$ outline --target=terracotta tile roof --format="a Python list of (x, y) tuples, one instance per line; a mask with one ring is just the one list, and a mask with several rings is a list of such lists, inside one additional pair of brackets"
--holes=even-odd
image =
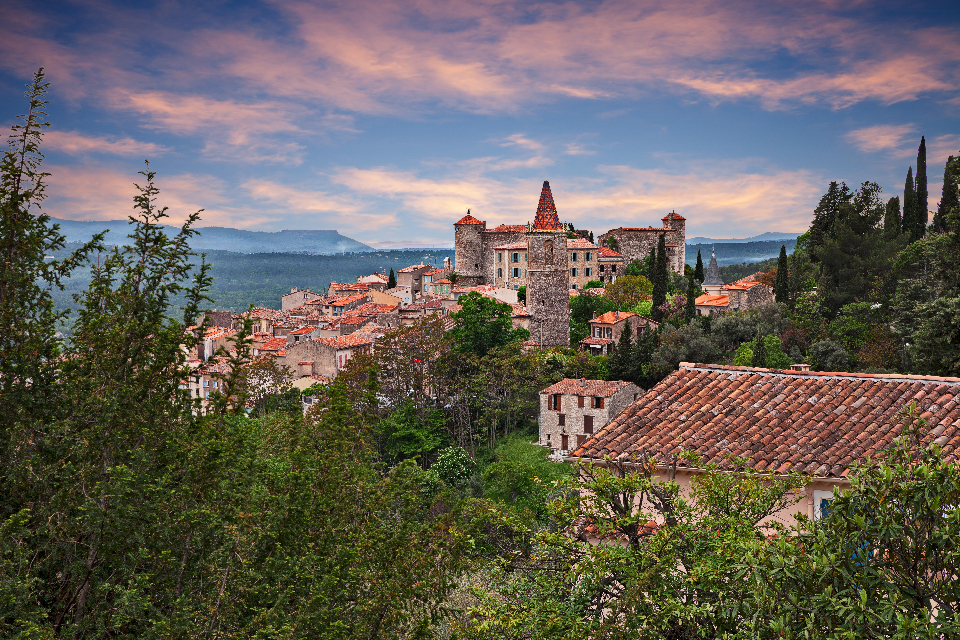
[(457, 225), (461, 225), (474, 224), (481, 225), (485, 223), (472, 216), (468, 209), (467, 215), (466, 215), (454, 224)]
[(369, 283), (337, 283), (331, 282), (329, 289), (331, 291), (369, 291)]
[(512, 310), (512, 317), (531, 317), (525, 306), (521, 303), (517, 303), (515, 304), (511, 304)]
[(263, 344), (259, 347), (260, 351), (278, 351), (286, 347), (287, 343), (286, 338), (274, 338), (269, 340)]
[(567, 249), (597, 249), (597, 245), (590, 242), (581, 238), (569, 239), (568, 237), (567, 242)]
[(604, 345), (613, 344), (615, 340), (604, 338), (588, 337), (581, 340), (580, 344), (591, 346), (602, 346)]
[(526, 232), (526, 225), (510, 225), (502, 224), (487, 231), (494, 233), (506, 232), (519, 233)]
[(341, 298), (331, 303), (331, 306), (344, 306), (368, 298), (365, 294), (358, 293), (347, 297)]
[(343, 313), (343, 316), (350, 316), (371, 315), (377, 313), (379, 310), (380, 305), (376, 303), (368, 302), (352, 309), (348, 310)]
[(352, 316), (348, 317), (345, 317), (340, 320), (340, 324), (347, 325), (362, 325), (373, 320), (373, 316)]
[(388, 313), (395, 310), (400, 306), (397, 304), (377, 304), (377, 313)]
[(547, 230), (560, 230), (561, 226), (549, 183), (548, 181), (544, 181), (540, 198), (533, 225), (534, 229)]
[(290, 332), (291, 335), (305, 335), (315, 331), (318, 327), (306, 326), (308, 327), (303, 327)]
[(432, 283), (436, 284), (451, 284), (451, 280), (444, 278), (440, 278), (442, 279), (436, 280)]
[(421, 264), (416, 265), (412, 265), (398, 270), (396, 273), (409, 273), (423, 269), (429, 269), (431, 265)]
[(630, 312), (609, 311), (590, 320), (591, 323), (595, 323), (613, 324), (638, 314)]
[(344, 336), (339, 336), (331, 338), (318, 338), (317, 341), (328, 346), (338, 349), (350, 348), (372, 344), (374, 340), (355, 334), (349, 334)]
[(598, 247), (598, 253), (599, 257), (604, 258), (622, 258), (623, 256), (619, 253), (613, 250), (608, 247)]
[(664, 217), (661, 219), (665, 221), (670, 219), (679, 220), (685, 220), (685, 218), (675, 213), (675, 211), (670, 212), (672, 213), (666, 214), (668, 215)]
[(701, 306), (715, 306), (720, 307), (729, 305), (729, 297), (725, 295), (711, 295), (705, 294), (696, 298), (695, 304)]
[(960, 452), (960, 378), (851, 373), (786, 371), (729, 366), (680, 363), (681, 368), (645, 394), (574, 452), (575, 456), (598, 459), (604, 456), (628, 460), (647, 454), (663, 465), (684, 449), (698, 452), (706, 463), (729, 467), (727, 456), (749, 456), (752, 468), (780, 473), (795, 471), (822, 477), (844, 477), (852, 464), (889, 445), (903, 430), (898, 414), (907, 403), (916, 402), (922, 415), (929, 421), (932, 430), (923, 442), (940, 444), (948, 461), (956, 461)]
[(562, 394), (588, 396), (608, 397), (612, 396), (620, 390), (631, 383), (623, 381), (611, 381), (587, 379), (564, 379), (557, 383), (541, 391), (540, 394)]

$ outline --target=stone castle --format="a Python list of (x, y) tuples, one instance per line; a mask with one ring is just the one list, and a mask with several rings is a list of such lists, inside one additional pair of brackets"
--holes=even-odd
[(544, 181), (534, 221), (523, 225), (502, 225), (488, 230), (485, 222), (468, 214), (455, 223), (455, 268), (459, 285), (491, 285), (515, 289), (525, 285), (528, 310), (535, 321), (530, 326), (532, 341), (548, 346), (569, 344), (569, 290), (582, 288), (590, 281), (613, 282), (630, 262), (644, 258), (656, 247), (660, 236), (664, 236), (669, 268), (683, 274), (685, 259), (685, 218), (672, 212), (663, 218), (661, 228), (616, 228), (598, 237), (599, 245), (587, 240), (588, 233), (574, 230), (572, 224), (560, 222), (549, 183)]

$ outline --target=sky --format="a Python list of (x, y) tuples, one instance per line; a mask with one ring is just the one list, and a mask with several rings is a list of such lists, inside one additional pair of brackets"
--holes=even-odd
[(172, 224), (203, 208), (200, 226), (226, 226), (254, 230), (333, 229), (365, 243), (451, 245), (453, 223), (469, 210), (491, 226), (533, 221), (543, 179), (550, 181), (560, 218), (599, 233), (618, 226), (656, 226), (670, 210), (687, 218), (687, 237), (748, 237), (769, 231), (803, 232), (830, 180), (879, 182), (886, 196), (900, 195), (922, 134), (927, 140), (930, 207), (935, 209), (947, 155), (960, 155), (960, 3), (742, 0), (598, 0), (543, 2), (423, 0), (112, 2), (98, 0), (27, 2), (0, 2), (0, 121), (7, 129), (25, 109), (24, 86), (41, 65), (49, 82), (49, 129), (43, 144), (48, 181), (47, 214), (78, 220), (123, 220), (131, 211), (135, 183), (148, 158)]

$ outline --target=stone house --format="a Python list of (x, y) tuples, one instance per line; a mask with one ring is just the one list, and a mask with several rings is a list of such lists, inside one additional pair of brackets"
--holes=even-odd
[(397, 270), (396, 275), (397, 287), (404, 287), (409, 288), (413, 299), (419, 294), (423, 292), (423, 275), (428, 272), (433, 271), (432, 265), (420, 264), (418, 265), (413, 265)]
[(676, 273), (683, 274), (685, 262), (685, 219), (674, 211), (662, 218), (662, 227), (617, 228), (599, 236), (597, 240), (599, 245), (609, 247), (608, 238), (615, 238), (615, 247), (610, 247), (622, 256), (626, 264), (645, 258), (658, 244), (660, 235), (664, 236), (668, 267)]
[(367, 293), (357, 293), (330, 302), (328, 315), (335, 317), (343, 315), (347, 312), (360, 306), (368, 302)]
[(322, 294), (311, 292), (309, 289), (301, 290), (294, 286), (289, 293), (281, 296), (281, 311), (284, 312), (303, 305), (322, 296)]
[[(330, 378), (335, 378), (353, 356), (362, 353), (368, 352), (373, 344), (374, 340), (358, 333), (349, 335), (308, 340), (292, 346), (286, 351), (285, 362), (286, 366), (297, 372), (300, 376), (307, 375), (321, 375)], [(310, 371), (305, 371), (309, 363)]]
[(637, 399), (642, 390), (631, 382), (581, 379), (565, 379), (540, 391), (539, 444), (563, 455), (581, 446), (599, 430)]
[(378, 305), (397, 306), (404, 302), (402, 298), (383, 292), (372, 290), (367, 295), (369, 301)]
[(288, 346), (317, 337), (321, 336), (321, 330), (319, 326), (304, 326), (290, 331), (287, 335), (287, 344)]
[(630, 330), (633, 341), (645, 331), (651, 330), (655, 331), (661, 324), (649, 318), (630, 312), (610, 311), (592, 319), (589, 323), (590, 327), (590, 335), (580, 341), (580, 350), (589, 350), (592, 355), (609, 355), (613, 346), (618, 343), (624, 330)]
[(929, 422), (930, 430), (920, 445), (939, 444), (947, 460), (956, 463), (960, 457), (960, 378), (907, 375), (799, 371), (686, 363), (680, 363), (680, 369), (640, 396), (627, 409), (573, 451), (570, 458), (603, 465), (605, 456), (630, 465), (651, 458), (665, 479), (668, 465), (677, 464), (676, 482), (686, 489), (701, 470), (677, 455), (685, 451), (697, 453), (705, 464), (717, 464), (721, 470), (737, 468), (731, 457), (744, 457), (751, 469), (777, 474), (796, 472), (806, 475), (809, 480), (800, 494), (801, 501), (774, 519), (791, 525), (797, 513), (816, 519), (832, 498), (833, 488), (849, 488), (848, 474), (854, 464), (876, 454), (902, 433), (901, 410), (912, 402)]
[(403, 305), (409, 304), (413, 302), (413, 293), (410, 287), (397, 286), (391, 289), (387, 289), (384, 293), (400, 300), (400, 304)]
[(611, 283), (615, 281), (617, 277), (624, 274), (625, 268), (625, 264), (623, 255), (605, 246), (602, 246), (597, 249), (597, 271), (595, 279), (603, 283)]

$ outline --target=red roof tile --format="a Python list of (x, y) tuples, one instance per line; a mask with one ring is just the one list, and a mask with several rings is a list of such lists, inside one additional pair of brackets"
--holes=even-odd
[(624, 320), (637, 314), (630, 312), (609, 311), (599, 316), (595, 317), (590, 321), (591, 323), (595, 322), (599, 323), (612, 324)]
[[(921, 412), (928, 412), (931, 432), (923, 441), (941, 445), (948, 460), (956, 461), (960, 452), (960, 378), (826, 372), (800, 372), (717, 365), (681, 363), (681, 369), (650, 390), (573, 453), (587, 459), (610, 457), (627, 461), (650, 455), (660, 464), (672, 463), (675, 455), (684, 450), (696, 451), (706, 463), (717, 463), (722, 468), (730, 468), (729, 455), (750, 457), (749, 466), (784, 473), (789, 470), (822, 477), (844, 477), (852, 464), (889, 445), (903, 430), (898, 414), (905, 405), (915, 400)], [(690, 466), (681, 459), (679, 466)]]
[(409, 273), (425, 269), (431, 269), (430, 265), (422, 264), (422, 263), (417, 265), (413, 265), (397, 270), (397, 273)]
[(319, 338), (317, 341), (337, 349), (351, 348), (364, 345), (373, 344), (373, 340), (354, 334), (349, 334), (344, 336), (339, 336), (331, 338)]
[(619, 253), (613, 250), (608, 247), (598, 247), (598, 253), (599, 257), (604, 258), (622, 258), (623, 256)]
[(454, 224), (457, 225), (461, 225), (474, 224), (481, 225), (485, 223), (470, 215), (469, 211), (468, 209), (468, 213), (462, 218)]
[(666, 214), (668, 215), (664, 217), (661, 219), (665, 221), (670, 219), (679, 220), (685, 220), (685, 218), (675, 213), (675, 211), (670, 212), (672, 213)]
[(269, 340), (259, 347), (259, 351), (278, 351), (286, 347), (287, 342), (286, 338), (274, 338)]
[(488, 230), (488, 232), (499, 233), (503, 232), (520, 233), (526, 232), (526, 225), (510, 225), (502, 224), (492, 229)]
[(623, 381), (611, 381), (587, 379), (564, 379), (559, 382), (541, 391), (540, 394), (562, 394), (588, 396), (609, 397), (613, 395), (631, 383)]
[(711, 295), (705, 294), (696, 298), (695, 304), (701, 306), (715, 306), (720, 307), (729, 305), (729, 297), (724, 295)]
[(588, 241), (581, 238), (577, 238), (573, 239), (567, 239), (567, 249), (597, 249), (596, 245)]
[(547, 230), (560, 230), (561, 226), (548, 180), (544, 181), (540, 198), (533, 226), (534, 229)]

